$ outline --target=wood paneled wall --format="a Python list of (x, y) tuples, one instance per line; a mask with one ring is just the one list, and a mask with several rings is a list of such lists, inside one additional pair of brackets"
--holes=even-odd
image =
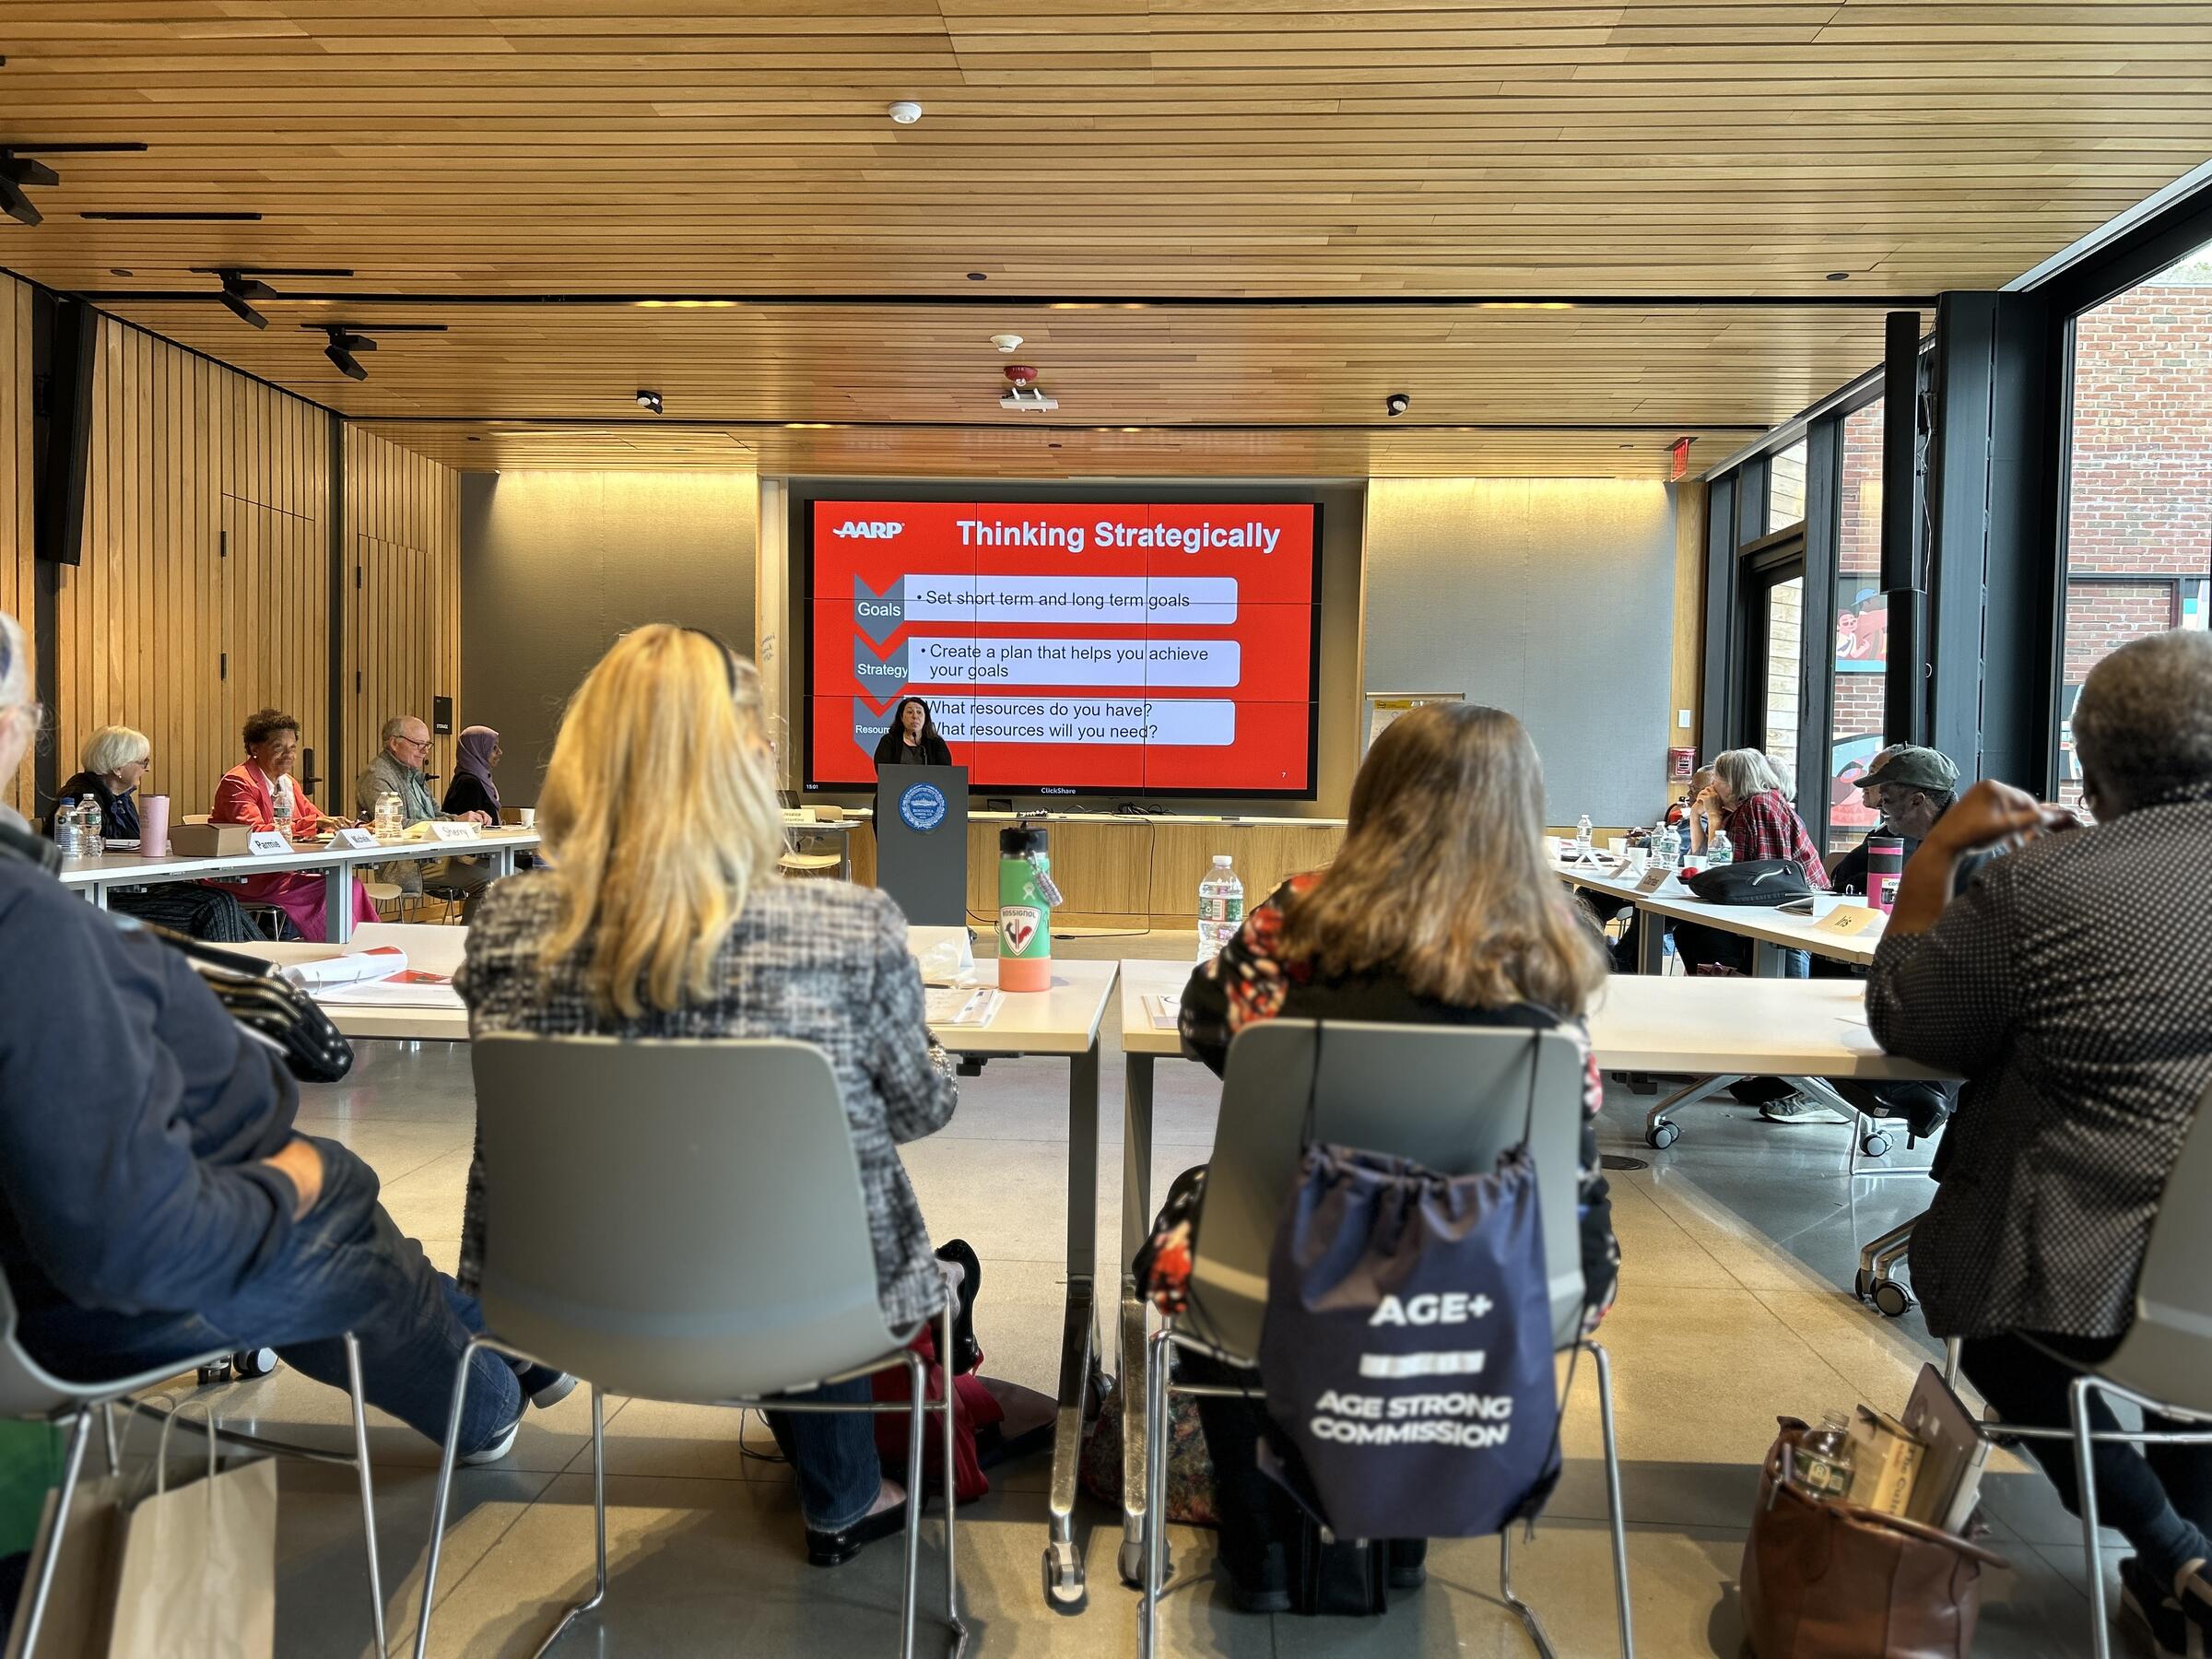
[[(35, 627), (32, 562), (31, 288), (12, 278), (0, 276), (0, 610), (17, 618), (28, 641)], [(16, 775), (0, 778), (0, 801), (23, 812), (30, 810), (32, 765), (29, 756)]]
[[(352, 779), (375, 753), (383, 722), (395, 714), (414, 714), (430, 723), (436, 695), (451, 696), (456, 702), (454, 733), (470, 721), (461, 707), (459, 477), (453, 470), (350, 426), (345, 434), (345, 517), (347, 555), (344, 676), (347, 758), (344, 803), (350, 809)], [(432, 792), (441, 796), (453, 767), (454, 736), (435, 736), (429, 770), (440, 775)]]
[(170, 794), (174, 814), (206, 811), (222, 771), (241, 758), (240, 724), (253, 710), (273, 705), (293, 712), (318, 760), (315, 797), (327, 799), (332, 766), (328, 700), (328, 421), (324, 411), (111, 319), (102, 319), (98, 345), (83, 564), (60, 570), (56, 622), (59, 776), (73, 772), (84, 740), (101, 724), (123, 724), (147, 732), (156, 762), (147, 791)]

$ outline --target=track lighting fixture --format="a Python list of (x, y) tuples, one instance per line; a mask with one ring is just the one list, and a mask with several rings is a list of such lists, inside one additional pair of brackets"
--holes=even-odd
[(369, 376), (358, 355), (377, 350), (378, 342), (370, 332), (446, 333), (445, 324), (365, 324), (339, 322), (300, 324), (302, 331), (323, 333), (326, 339), (324, 355), (330, 363), (349, 379), (365, 382)]
[(40, 153), (138, 153), (147, 148), (143, 142), (112, 143), (68, 142), (61, 143), (23, 143), (0, 147), (0, 213), (29, 228), (41, 224), (43, 216), (24, 193), (27, 187), (54, 187), (61, 182), (54, 169), (33, 158)]
[(268, 320), (249, 302), (257, 300), (266, 302), (283, 298), (264, 277), (350, 277), (354, 273), (349, 269), (312, 268), (282, 268), (250, 266), (227, 266), (223, 267), (191, 267), (195, 274), (217, 275), (221, 284), (218, 300), (239, 320), (257, 329), (265, 329)]
[(641, 388), (635, 394), (636, 403), (641, 407), (656, 415), (663, 413), (664, 407), (662, 395), (656, 391)]
[(25, 194), (25, 186), (53, 186), (58, 184), (59, 177), (53, 169), (30, 158), (19, 156), (11, 150), (0, 149), (0, 212), (28, 227), (35, 227), (42, 221), (42, 215)]

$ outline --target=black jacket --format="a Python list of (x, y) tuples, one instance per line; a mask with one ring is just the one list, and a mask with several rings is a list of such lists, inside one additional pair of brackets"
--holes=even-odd
[[(101, 776), (88, 772), (79, 772), (69, 779), (61, 788), (55, 800), (69, 798), (80, 805), (88, 794), (96, 797), (102, 812), (102, 839), (136, 840), (141, 836), (134, 789), (118, 797)], [(50, 838), (54, 832), (54, 815), (50, 812), (45, 824), (45, 832)]]
[(0, 1271), (25, 1313), (63, 1303), (128, 1313), (193, 1310), (236, 1291), (288, 1242), (297, 1194), (287, 1176), (258, 1162), (291, 1137), (298, 1091), (276, 1053), (245, 1037), (186, 961), (153, 937), (69, 894), (46, 870), (32, 841), (12, 828), (0, 829)]
[(485, 812), (495, 824), (500, 820), (500, 809), (493, 803), (481, 780), (472, 773), (456, 770), (441, 802), (441, 810), (450, 816), (458, 817), (471, 810)]
[(917, 761), (908, 761), (904, 748), (902, 731), (894, 725), (878, 742), (874, 758), (878, 768), (907, 763), (935, 765), (951, 765), (952, 761), (947, 746), (942, 737), (926, 730), (921, 736), (918, 747), (921, 759)]

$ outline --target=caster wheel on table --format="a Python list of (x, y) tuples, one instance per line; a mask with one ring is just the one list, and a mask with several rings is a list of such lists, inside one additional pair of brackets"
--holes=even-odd
[(1675, 1143), (1680, 1136), (1680, 1127), (1671, 1121), (1663, 1121), (1647, 1128), (1645, 1137), (1648, 1145), (1654, 1149), (1664, 1150)]
[(1861, 1140), (1861, 1151), (1864, 1156), (1876, 1159), (1885, 1157), (1894, 1145), (1891, 1138), (1887, 1133), (1877, 1130), (1866, 1133)]
[(1042, 1556), (1042, 1578), (1047, 1605), (1053, 1610), (1064, 1615), (1074, 1615), (1082, 1611), (1088, 1600), (1081, 1559), (1071, 1546), (1055, 1541), (1048, 1546)]
[(274, 1348), (260, 1347), (241, 1351), (233, 1356), (231, 1365), (233, 1376), (240, 1380), (253, 1380), (268, 1376), (276, 1370), (279, 1362)]
[(1900, 1318), (1914, 1305), (1914, 1297), (1900, 1284), (1892, 1280), (1883, 1280), (1875, 1287), (1872, 1299), (1877, 1309), (1885, 1318)]

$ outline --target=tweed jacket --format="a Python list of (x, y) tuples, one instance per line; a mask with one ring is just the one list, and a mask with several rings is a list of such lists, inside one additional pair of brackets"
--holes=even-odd
[(1883, 1048), (1966, 1077), (1934, 1205), (1916, 1226), (1910, 1253), (1914, 1287), (1933, 1334), (1971, 1337), (2017, 1331), (2108, 1338), (2126, 1330), (2152, 1222), (2212, 1068), (2212, 791), (2202, 791), (2086, 830), (2047, 837), (1989, 865), (1924, 935), (1884, 937), (1869, 974), (1866, 1013)]
[[(909, 951), (904, 919), (892, 900), (877, 890), (842, 884), (775, 880), (754, 891), (717, 959), (714, 994), (665, 1014), (649, 1006), (636, 1020), (598, 1013), (584, 985), (584, 947), (548, 972), (539, 962), (539, 948), (559, 920), (559, 887), (551, 871), (520, 873), (488, 888), (471, 925), (457, 986), (470, 1009), (472, 1035), (512, 1032), (671, 1039), (781, 1038), (810, 1042), (825, 1050), (838, 1081), (857, 1154), (873, 1241), (880, 1304), (894, 1330), (918, 1324), (941, 1306), (944, 1292), (930, 1238), (895, 1146), (937, 1131), (950, 1119), (958, 1098), (950, 1060), (930, 1041), (919, 970)], [(458, 1281), (474, 1293), (483, 1260), (483, 1173), (480, 1147), (469, 1178)]]

